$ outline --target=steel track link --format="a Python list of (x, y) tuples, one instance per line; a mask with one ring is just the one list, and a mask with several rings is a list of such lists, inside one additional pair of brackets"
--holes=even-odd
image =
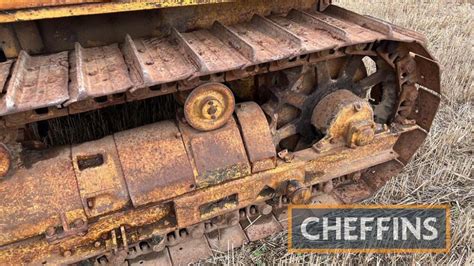
[(0, 121), (4, 127), (21, 127), (29, 123), (101, 108), (108, 106), (147, 98), (193, 88), (202, 83), (209, 81), (229, 81), (248, 76), (305, 64), (317, 60), (328, 51), (337, 52), (384, 40), (406, 42), (418, 49), (415, 53), (432, 60), (416, 43), (422, 43), (423, 39), (418, 35), (406, 30), (375, 19), (359, 15), (335, 6), (331, 6), (323, 12), (293, 10), (285, 16), (274, 15), (267, 17), (256, 15), (248, 22), (234, 25), (226, 25), (216, 22), (210, 29), (181, 33), (174, 29), (169, 37), (162, 38), (136, 39), (127, 36), (124, 43), (92, 48), (84, 48), (77, 42), (74, 51), (46, 55), (32, 56), (23, 50), (16, 60), (10, 60), (0, 64), (0, 87), (3, 95), (0, 99)]
[[(4, 95), (0, 100), (0, 121), (4, 127), (20, 128), (29, 123), (181, 91), (188, 90), (208, 81), (222, 82), (319, 62), (347, 55), (364, 55), (379, 56), (397, 72), (399, 99), (390, 138), (393, 143), (373, 154), (370, 146), (347, 151), (337, 150), (348, 160), (341, 163), (327, 154), (311, 159), (302, 175), (306, 185), (313, 193), (313, 203), (352, 203), (368, 197), (384, 184), (388, 178), (396, 174), (414, 153), (426, 136), (439, 103), (439, 66), (423, 46), (424, 38), (415, 33), (372, 18), (359, 15), (332, 5), (323, 12), (293, 10), (284, 16), (273, 15), (268, 17), (254, 16), (250, 22), (228, 26), (217, 22), (210, 29), (181, 33), (174, 29), (168, 38), (132, 39), (128, 35), (124, 43), (86, 49), (77, 44), (75, 50), (51, 55), (31, 56), (23, 51), (18, 58), (0, 64), (0, 84)], [(76, 255), (67, 249), (55, 251), (61, 263), (76, 262), (82, 251), (95, 263), (119, 263), (126, 259), (129, 264), (182, 265), (231, 250), (251, 241), (256, 241), (287, 228), (285, 206), (291, 201), (286, 196), (279, 197), (270, 210), (260, 203), (273, 199), (269, 196), (255, 204), (237, 210), (237, 220), (206, 222), (179, 227), (173, 232), (167, 232), (166, 239), (131, 239), (134, 245), (129, 247), (125, 227), (119, 226), (110, 231), (115, 242), (97, 241), (89, 251), (89, 243), (83, 242), (85, 248), (76, 250)], [(16, 255), (28, 260), (26, 251), (37, 239), (33, 237), (0, 247), (0, 255), (13, 262)], [(410, 53), (402, 55), (372, 49), (374, 43), (389, 45), (400, 42)], [(147, 211), (141, 209), (123, 213), (123, 224), (135, 216), (145, 215)], [(199, 196), (200, 190), (176, 198), (185, 207), (189, 200), (185, 196)], [(309, 151), (296, 152), (296, 161), (308, 159)], [(422, 88), (417, 90), (416, 96), (410, 95), (414, 79)], [(280, 154), (279, 164), (290, 163), (293, 159)], [(142, 228), (147, 236), (152, 235), (153, 227), (148, 224)], [(43, 251), (49, 249), (44, 241), (33, 248)], [(362, 151), (360, 158), (351, 158), (353, 151)], [(164, 210), (152, 205), (150, 212), (156, 207), (156, 216)], [(410, 67), (410, 62), (416, 62), (416, 71)], [(99, 230), (91, 225), (92, 234)], [(235, 188), (241, 183), (237, 179)], [(107, 252), (101, 249), (105, 244)], [(112, 140), (110, 147), (115, 148)], [(100, 218), (97, 223), (100, 228)]]

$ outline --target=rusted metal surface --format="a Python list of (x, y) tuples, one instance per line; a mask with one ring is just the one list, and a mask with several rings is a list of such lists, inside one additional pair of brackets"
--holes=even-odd
[(421, 88), (418, 91), (418, 97), (416, 98), (416, 102), (412, 113), (407, 118), (414, 119), (418, 125), (427, 131), (430, 129), (436, 113), (439, 107), (441, 100), (440, 96), (435, 94), (430, 91)]
[(70, 86), (70, 96), (68, 104), (89, 98), (94, 98), (104, 96), (108, 96), (112, 97), (115, 94), (123, 93), (130, 89), (133, 85), (129, 77), (127, 67), (117, 44), (102, 47), (88, 48), (84, 48), (78, 43), (75, 44), (74, 58), (76, 74), (72, 79), (76, 79), (74, 86)]
[[(259, 197), (260, 192), (264, 191), (266, 186), (277, 189), (284, 180), (294, 179), (304, 182), (304, 171), (302, 162), (291, 165), (286, 165), (276, 169), (255, 174), (246, 178), (235, 180), (221, 184), (217, 186), (210, 187), (199, 190), (185, 197), (181, 197), (175, 200), (177, 211), (176, 215), (180, 227), (185, 227), (196, 223), (203, 219), (207, 219), (237, 209), (247, 206)], [(200, 206), (208, 202), (217, 202), (233, 194), (238, 194), (238, 202), (234, 204), (225, 205), (220, 208), (216, 208), (212, 212), (200, 213)], [(186, 206), (186, 209), (180, 206)]]
[(365, 181), (371, 188), (374, 191), (376, 191), (382, 187), (389, 179), (397, 175), (401, 170), (404, 165), (397, 160), (393, 160), (369, 168), (366, 170), (362, 177)]
[[(3, 249), (0, 249), (0, 256), (3, 261), (14, 262), (22, 261), (26, 263), (48, 261), (57, 263), (68, 264), (82, 260), (87, 257), (103, 254), (110, 251), (113, 248), (117, 248), (117, 243), (112, 240), (110, 232), (120, 227), (125, 224), (133, 228), (138, 227), (145, 229), (141, 235), (131, 232), (129, 241), (139, 241), (150, 238), (154, 235), (147, 229), (147, 225), (154, 224), (153, 231), (158, 234), (166, 232), (165, 228), (174, 228), (173, 220), (169, 218), (172, 213), (171, 208), (166, 205), (157, 205), (144, 209), (137, 209), (120, 212), (105, 219), (100, 219), (96, 222), (89, 225), (87, 234), (66, 239), (59, 244), (52, 244), (43, 239), (31, 242), (21, 242), (13, 247), (7, 246)], [(140, 219), (135, 218), (140, 217)]]
[(323, 194), (319, 194), (314, 197), (313, 196), (312, 203), (315, 204), (328, 204), (335, 205), (342, 204), (341, 200), (332, 194), (331, 194), (321, 193)]
[[(226, 251), (233, 245), (260, 239), (285, 227), (284, 210), (288, 203), (349, 203), (369, 197), (405, 164), (425, 138), (439, 103), (439, 76), (439, 67), (420, 43), (420, 36), (396, 26), (321, 3), (318, 8), (325, 12), (288, 10), (298, 4), (288, 0), (272, 16), (266, 17), (274, 8), (257, 8), (228, 24), (216, 21), (218, 7), (202, 7), (210, 13), (199, 19), (187, 17), (171, 36), (133, 39), (128, 35), (124, 44), (89, 48), (77, 47), (76, 52), (32, 57), (22, 52), (13, 69), (6, 63), (2, 77), (8, 85), (0, 103), (17, 90), (28, 96), (27, 81), (34, 80), (35, 93), (40, 94), (45, 79), (51, 83), (45, 97), (29, 102), (21, 98), (14, 105), (23, 104), (29, 108), (16, 109), (1, 119), (3, 124), (18, 127), (26, 123), (179, 91), (185, 95), (200, 84), (214, 81), (223, 82), (249, 77), (254, 88), (269, 94), (257, 96), (269, 101), (262, 106), (264, 115), (256, 103), (245, 103), (236, 111), (237, 121), (231, 115), (220, 128), (205, 132), (196, 130), (177, 112), (177, 121), (165, 121), (118, 133), (103, 139), (74, 146), (40, 151), (26, 151), (11, 170), (12, 174), (0, 181), (0, 259), (4, 262), (71, 264), (90, 257), (89, 263), (140, 263), (140, 257), (158, 251), (161, 264), (194, 262), (212, 254), (211, 249)], [(381, 94), (391, 100), (371, 107), (361, 98), (371, 89), (381, 88)], [(342, 136), (343, 145), (329, 141), (325, 149), (310, 148), (314, 142), (333, 135)], [(365, 55), (376, 59), (377, 71), (369, 76), (361, 60)], [(345, 94), (321, 110), (316, 106), (333, 93)], [(354, 111), (361, 112), (364, 124), (351, 124)], [(47, 110), (38, 110), (37, 103), (47, 98)], [(313, 133), (312, 115), (319, 132)], [(341, 115), (341, 110), (349, 106), (351, 111)], [(199, 106), (205, 113), (214, 108)], [(371, 131), (361, 138), (367, 125)], [(66, 107), (62, 105), (69, 100), (75, 103)], [(300, 139), (289, 145), (297, 135)]]
[[(322, 182), (324, 178), (307, 180), (308, 173), (314, 173), (314, 169), (324, 172), (326, 180), (360, 170), (348, 167), (350, 166), (366, 168), (396, 158), (396, 154), (389, 157), (380, 156), (380, 152), (375, 152), (374, 157), (379, 158), (379, 162), (366, 155), (372, 152), (385, 150), (389, 153), (392, 145), (396, 139), (396, 135), (380, 136), (384, 138), (362, 147), (355, 149), (345, 148), (334, 155), (317, 153), (311, 149), (307, 149), (298, 153), (293, 162), (289, 163), (281, 162), (277, 168), (228, 182), (191, 192), (173, 199), (175, 214), (171, 215), (169, 206), (154, 205), (144, 208), (128, 210), (105, 216), (98, 221), (88, 225), (88, 233), (84, 237), (76, 236), (62, 241), (60, 245), (67, 251), (72, 249), (71, 255), (66, 257), (54, 257), (55, 261), (72, 262), (91, 252), (102, 252), (109, 247), (107, 240), (102, 240), (101, 235), (124, 224), (131, 227), (126, 232), (130, 241), (138, 241), (148, 239), (155, 233), (161, 233), (173, 231), (177, 228), (185, 228), (199, 223), (207, 219), (239, 209), (259, 201), (267, 199), (264, 192), (268, 186), (277, 190), (282, 185), (291, 180), (296, 180), (301, 183), (310, 184)], [(21, 249), (17, 249), (8, 256), (0, 250), (0, 256), (6, 260), (24, 258), (32, 255), (28, 251), (35, 250), (40, 257), (51, 253), (55, 246), (42, 242), (32, 242)], [(211, 213), (202, 213), (199, 208), (207, 202), (215, 202), (234, 194), (238, 195), (236, 204), (225, 205)], [(269, 226), (262, 221), (256, 224), (263, 229), (254, 228), (249, 231), (253, 239), (261, 237), (279, 227), (271, 220)], [(134, 157), (146, 160), (142, 152), (132, 151)], [(82, 211), (83, 207), (77, 190), (77, 203)], [(136, 129), (134, 136), (140, 138), (140, 129)], [(134, 231), (135, 227), (142, 227), (140, 231)], [(153, 134), (163, 131), (152, 130)], [(68, 159), (70, 169), (72, 173), (72, 166)], [(90, 242), (91, 248), (85, 244)], [(345, 173), (346, 169), (351, 172)]]
[(337, 17), (327, 11), (329, 8), (322, 12), (309, 12), (309, 14), (326, 23), (338, 29), (341, 31), (345, 32), (345, 38), (347, 38), (353, 43), (358, 43), (365, 42), (362, 40), (374, 40), (386, 37), (382, 34), (378, 32), (369, 29), (358, 24), (353, 21), (339, 17)]
[(5, 125), (9, 128), (20, 128), (25, 126), (25, 124), (30, 123), (37, 121), (41, 121), (59, 117), (65, 116), (69, 114), (69, 110), (66, 108), (57, 108), (52, 106), (45, 108), (41, 108), (34, 110), (17, 113), (11, 114), (4, 117)]
[(259, 16), (254, 16), (250, 22), (229, 26), (229, 30), (247, 43), (249, 43), (254, 51), (254, 62), (259, 63), (271, 61), (293, 56), (299, 53), (300, 46), (299, 45), (299, 40), (291, 35), (279, 34), (283, 32), (280, 28), (268, 22), (266, 19)]
[(186, 99), (184, 106), (184, 115), (187, 123), (197, 130), (206, 131), (217, 129), (226, 124), (233, 114), (235, 106), (235, 100), (232, 91), (226, 86), (220, 83), (207, 83), (194, 89)]
[(19, 10), (11, 10), (4, 12), (0, 15), (0, 23), (31, 20), (86, 15), (112, 13), (130, 11), (146, 10), (169, 7), (181, 7), (191, 5), (232, 2), (236, 0), (185, 0), (180, 2), (165, 0), (125, 0), (121, 1), (99, 0), (42, 0), (38, 1), (28, 1), (21, 3), (15, 1), (3, 2), (0, 10), (17, 9)]
[(364, 182), (363, 181), (360, 181), (356, 182), (352, 182), (348, 184), (344, 184), (334, 189), (334, 193), (343, 203), (347, 204), (361, 201), (362, 200), (366, 199), (371, 196), (373, 192), (369, 186)]
[(4, 115), (12, 113), (60, 105), (68, 99), (68, 55), (66, 51), (61, 53), (45, 56), (29, 56), (26, 52), (22, 52), (17, 60), (13, 69), (12, 76), (4, 96), (0, 101), (0, 115)]
[(57, 148), (42, 154), (34, 153), (24, 160), (25, 168), (16, 169), (13, 177), (2, 180), (0, 188), (0, 232), (0, 245), (35, 236), (48, 232), (54, 235), (60, 228), (65, 234), (69, 230), (73, 230), (75, 221), (87, 222), (81, 201), (70, 157), (70, 148)]
[(170, 256), (167, 248), (164, 249), (164, 250), (158, 253), (151, 253), (147, 255), (143, 256), (140, 257), (136, 259), (132, 259), (127, 261), (130, 266), (158, 266), (156, 265), (165, 266), (171, 266), (172, 264)]
[(130, 200), (120, 162), (115, 145), (114, 138), (110, 136), (103, 139), (78, 145), (72, 147), (72, 159), (80, 194), (84, 208), (88, 217), (93, 217), (101, 215), (124, 208)]
[(174, 29), (174, 34), (175, 38), (182, 48), (193, 60), (199, 68), (199, 75), (205, 75), (225, 71), (241, 68), (246, 65), (251, 64), (244, 56), (234, 50), (232, 46), (226, 43), (226, 39), (221, 36), (214, 34), (207, 30), (202, 30), (185, 33), (180, 33)]
[(281, 225), (272, 214), (267, 215), (262, 215), (250, 220), (245, 220), (240, 223), (250, 241), (256, 241), (262, 239), (279, 232), (283, 230)]
[(11, 67), (13, 63), (13, 61), (11, 60), (10, 60), (0, 63), (0, 94), (4, 94), (6, 88), (5, 87), (7, 80), (9, 76)]
[(324, 11), (334, 17), (343, 19), (354, 23), (365, 28), (369, 29), (374, 32), (382, 34), (383, 38), (393, 38), (393, 30), (389, 24), (382, 21), (376, 20), (369, 17), (363, 16), (348, 10), (339, 7), (334, 5), (331, 5)]
[(146, 126), (132, 130), (121, 132), (114, 135), (118, 153), (127, 185), (133, 205), (137, 207), (148, 203), (161, 201), (167, 199), (180, 195), (195, 189), (196, 185), (192, 168), (187, 156), (186, 151), (177, 126), (171, 121), (166, 121)]
[(245, 176), (250, 174), (250, 167), (245, 150), (245, 148), (234, 118), (230, 118), (228, 122), (222, 128), (207, 132), (198, 131), (192, 128), (187, 124), (180, 122), (179, 126), (187, 153), (193, 165), (197, 187), (204, 187), (237, 178)]
[(324, 50), (329, 47), (333, 48), (343, 44), (345, 41), (349, 41), (346, 31), (327, 23), (324, 21), (304, 11), (292, 10), (287, 17), (279, 16), (271, 16), (270, 19), (285, 29), (295, 33), (302, 39), (304, 47), (307, 52), (314, 52)]
[(133, 40), (130, 36), (127, 35), (123, 50), (126, 61), (130, 70), (130, 74), (136, 89), (145, 86), (150, 87), (156, 85), (185, 79), (191, 76), (196, 70), (192, 63), (183, 56), (173, 40), (167, 38), (163, 39), (154, 38)]
[(212, 256), (212, 252), (209, 246), (206, 238), (204, 236), (195, 239), (191, 239), (181, 244), (176, 245), (169, 248), (170, 255), (172, 259), (172, 263), (175, 265), (187, 265), (190, 263), (196, 262), (202, 259)]
[(6, 24), (0, 24), (0, 34), (2, 37), (2, 43), (1, 47), (4, 53), (7, 58), (13, 58), (18, 57), (19, 54), (21, 49), (18, 38), (17, 39), (16, 34), (12, 25)]
[(23, 22), (15, 23), (12, 25), (15, 31), (16, 36), (18, 40), (19, 45), (21, 46), (23, 50), (30, 54), (38, 54), (44, 51), (45, 47), (41, 36), (40, 30), (36, 23), (32, 21), (25, 21)]
[(311, 198), (311, 190), (309, 187), (305, 187), (304, 184), (294, 180), (291, 180), (287, 185), (286, 189), (286, 193), (288, 198), (291, 203), (297, 205), (301, 205), (309, 203), (309, 202)]
[(402, 134), (394, 146), (394, 150), (400, 154), (398, 160), (405, 164), (407, 163), (424, 141), (427, 136), (427, 132), (421, 129), (410, 131)]
[(14, 1), (2, 2), (0, 5), (0, 10), (17, 9), (32, 8), (61, 5), (69, 5), (74, 4), (91, 3), (106, 2), (106, 0), (33, 0), (35, 1), (29, 0), (23, 0), (19, 1)]
[[(10, 89), (0, 102), (10, 99), (8, 104), (3, 103), (3, 114), (25, 112), (25, 114), (9, 118), (9, 125), (17, 127), (27, 123), (101, 108), (108, 106), (174, 92), (173, 90), (166, 91), (153, 87), (179, 81), (181, 89), (191, 89), (187, 78), (211, 79), (223, 81), (224, 77), (230, 80), (245, 76), (266, 72), (269, 68), (263, 63), (272, 62), (270, 69), (274, 70), (307, 64), (306, 54), (311, 53), (310, 58), (319, 58), (319, 51), (326, 51), (355, 44), (362, 45), (360, 52), (364, 52), (369, 43), (383, 39), (402, 41), (419, 41), (411, 33), (400, 28), (392, 29), (391, 25), (372, 18), (361, 16), (330, 5), (324, 12), (313, 11), (309, 12), (293, 10), (286, 15), (273, 15), (268, 18), (256, 14), (249, 22), (227, 25), (217, 22), (209, 29), (189, 31), (181, 33), (174, 29), (170, 37), (132, 39), (128, 34), (119, 52), (116, 43), (106, 47), (82, 48), (76, 43), (76, 50), (70, 57), (71, 62), (65, 56), (65, 73), (46, 73), (44, 69), (41, 73), (50, 81), (60, 79), (61, 85), (48, 86), (48, 94), (40, 96), (43, 103), (22, 100), (8, 96), (21, 88)], [(421, 64), (423, 69), (439, 69), (421, 48), (416, 50), (422, 54), (414, 58)], [(30, 57), (21, 52), (12, 81), (17, 80), (15, 72), (37, 75), (28, 72), (20, 59)], [(436, 83), (436, 79), (429, 78), (433, 75), (420, 75), (422, 85), (434, 85), (430, 80), (422, 80), (425, 76)], [(46, 63), (50, 59), (39, 56), (26, 61), (40, 61)], [(67, 85), (67, 65), (71, 65), (71, 83)], [(39, 110), (40, 114), (35, 115), (34, 109), (49, 107), (48, 110)], [(292, 4), (282, 4), (281, 9), (290, 8)], [(58, 106), (66, 110), (59, 112), (53, 106)], [(124, 56), (128, 69), (123, 64), (122, 58)], [(29, 96), (33, 90), (24, 89)], [(6, 105), (18, 107), (8, 109)], [(137, 96), (133, 96), (134, 92), (139, 92)], [(261, 11), (268, 13), (268, 8)], [(124, 92), (131, 97), (124, 97)]]
[[(398, 135), (391, 135), (389, 134), (385, 136), (377, 136), (372, 143), (355, 149), (345, 148), (333, 148), (331, 153), (320, 157), (318, 156), (310, 163), (306, 167), (306, 182), (324, 182), (332, 179), (336, 177), (345, 175), (368, 168), (372, 165), (380, 164), (386, 161), (392, 160), (400, 156), (395, 152), (392, 149), (398, 139)], [(295, 160), (302, 159), (306, 160), (314, 155), (310, 154), (314, 151), (303, 150), (295, 153)]]
[(211, 250), (218, 251), (215, 253), (222, 252), (227, 252), (236, 248), (240, 247), (245, 244), (249, 242), (247, 237), (240, 224), (238, 224), (233, 226), (221, 229), (215, 230), (210, 233), (206, 234), (207, 239)]
[(11, 153), (5, 144), (1, 143), (0, 144), (0, 179), (6, 176), (9, 172), (11, 168), (12, 164), (12, 160)]
[(325, 137), (317, 143), (314, 147), (319, 150), (323, 149), (325, 144), (333, 144), (339, 142), (344, 143), (350, 147), (361, 146), (368, 144), (373, 140), (375, 133), (375, 124), (373, 120), (374, 114), (372, 109), (369, 103), (363, 99), (359, 98), (350, 91), (341, 89), (334, 92), (323, 98), (316, 106), (313, 111), (312, 118), (312, 124), (324, 133)]
[(248, 102), (244, 103), (237, 104), (236, 114), (246, 149), (249, 160), (252, 166), (252, 172), (254, 173), (274, 168), (276, 163), (276, 151), (272, 141), (272, 137), (268, 123), (264, 114), (260, 107), (255, 102)]

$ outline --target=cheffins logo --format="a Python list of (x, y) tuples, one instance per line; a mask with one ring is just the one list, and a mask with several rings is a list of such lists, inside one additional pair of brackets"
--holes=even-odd
[(313, 205), (309, 206), (289, 206), (289, 252), (309, 252), (332, 253), (350, 252), (383, 253), (448, 253), (450, 244), (450, 218), (449, 207), (445, 205), (430, 206), (426, 205), (392, 205), (388, 206), (380, 205)]

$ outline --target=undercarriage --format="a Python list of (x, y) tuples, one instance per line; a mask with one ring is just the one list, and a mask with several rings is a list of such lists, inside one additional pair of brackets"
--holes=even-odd
[[(72, 24), (77, 41), (53, 39), (43, 34), (55, 30), (58, 36), (64, 34), (54, 20), (35, 23), (41, 34), (28, 37), (42, 39), (39, 51), (37, 41), (19, 49), (2, 49), (6, 59), (0, 65), (0, 118), (2, 142), (0, 146), (0, 256), (3, 263), (50, 264), (86, 263), (91, 264), (140, 264), (150, 259), (156, 264), (187, 264), (271, 235), (288, 227), (286, 209), (289, 204), (347, 204), (361, 201), (371, 196), (406, 165), (426, 137), (440, 102), (440, 69), (425, 47), (426, 40), (418, 33), (320, 1), (276, 1), (251, 4), (217, 4), (165, 10), (155, 15), (165, 22), (157, 33), (137, 32), (123, 35), (123, 40), (113, 40), (103, 30), (114, 17), (96, 17), (101, 23), (97, 31), (107, 36), (80, 43), (87, 36), (72, 18), (61, 20)], [(120, 31), (134, 27), (134, 18), (120, 24)], [(0, 34), (7, 41), (8, 29), (18, 30), (6, 23)], [(238, 15), (226, 16), (231, 10)]]

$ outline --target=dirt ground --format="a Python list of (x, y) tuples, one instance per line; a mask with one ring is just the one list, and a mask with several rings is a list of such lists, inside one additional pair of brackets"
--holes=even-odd
[(423, 33), (428, 37), (429, 49), (439, 61), (443, 69), (442, 82), (442, 103), (428, 138), (422, 147), (402, 173), (392, 180), (367, 203), (440, 204), (447, 204), (451, 205), (452, 221), (452, 248), (450, 254), (394, 254), (390, 255), (378, 254), (351, 254), (329, 255), (305, 254), (296, 255), (287, 253), (287, 236), (285, 232), (268, 239), (263, 240), (211, 259), (206, 263), (229, 264), (306, 264), (319, 263), (339, 265), (366, 264), (374, 265), (383, 264), (402, 264), (423, 265), (430, 264), (447, 265), (474, 265), (474, 221), (473, 217), (474, 195), (474, 186), (473, 155), (474, 147), (473, 60), (473, 53), (474, 6), (472, 1), (400, 0), (396, 1), (386, 0), (335, 0), (336, 4), (362, 14), (368, 14)]

